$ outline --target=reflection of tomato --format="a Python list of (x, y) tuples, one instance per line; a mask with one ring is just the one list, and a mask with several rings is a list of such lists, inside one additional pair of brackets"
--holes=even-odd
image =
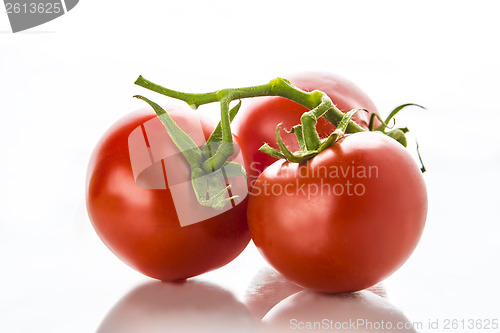
[(383, 298), (367, 291), (361, 291), (353, 293), (337, 294), (325, 294), (308, 291), (302, 291), (282, 301), (267, 313), (262, 322), (263, 328), (262, 332), (271, 333), (292, 332), (296, 331), (319, 332), (331, 331), (340, 332), (403, 332), (412, 333), (416, 332), (411, 323), (402, 312)]
[(245, 299), (245, 303), (252, 314), (256, 319), (261, 320), (264, 315), (275, 305), (280, 301), (293, 294), (304, 289), (290, 282), (270, 267), (267, 267), (260, 270), (252, 280), (246, 292)]
[[(245, 294), (245, 304), (249, 310), (256, 319), (261, 320), (268, 311), (281, 301), (290, 296), (305, 289), (287, 280), (280, 274), (270, 267), (265, 267), (260, 270), (252, 280)], [(381, 297), (386, 297), (386, 290), (382, 282), (367, 289), (365, 289)]]
[[(89, 216), (97, 233), (110, 250), (130, 266), (148, 276), (163, 280), (173, 280), (191, 277), (225, 265), (237, 256), (247, 245), (250, 238), (246, 220), (247, 198), (229, 203), (225, 211), (218, 212), (209, 207), (201, 206), (196, 200), (190, 181), (190, 170), (186, 161), (173, 144), (160, 121), (152, 112), (136, 112), (125, 117), (112, 126), (98, 144), (93, 153), (88, 170), (86, 199)], [(167, 110), (180, 127), (194, 138), (196, 143), (201, 145), (210, 134), (214, 127), (205, 121), (193, 116), (192, 112), (172, 108)], [(177, 152), (177, 155), (158, 157), (157, 162), (143, 172), (147, 177), (138, 177), (136, 181), (133, 168), (145, 163), (140, 161), (134, 166), (131, 160), (133, 154), (149, 157), (167, 150)], [(142, 138), (142, 147), (133, 153), (132, 148), (140, 143), (130, 141), (132, 132), (141, 134), (149, 127), (148, 136)], [(155, 171), (160, 171), (161, 187), (150, 170)], [(212, 216), (206, 219), (192, 220), (201, 216)], [(246, 189), (246, 183), (243, 178), (240, 185)], [(194, 133), (198, 128), (201, 133), (201, 139), (199, 133)], [(237, 192), (237, 186), (231, 189)], [(145, 144), (149, 140), (149, 147)]]
[(169, 283), (151, 282), (140, 286), (133, 290), (117, 303), (104, 319), (97, 331), (99, 333), (142, 333), (173, 332), (177, 333), (210, 332), (218, 333), (231, 332), (255, 332), (255, 323), (244, 305), (237, 300), (231, 293), (215, 285), (205, 282), (191, 280), (184, 283)]
[(371, 286), (383, 280), (405, 262), (417, 245), (425, 223), (427, 210), (427, 197), (425, 184), (421, 172), (405, 148), (394, 140), (378, 132), (362, 132), (348, 135), (307, 162), (300, 164), (279, 160), (264, 170), (253, 186), (248, 207), (248, 222), (254, 243), (271, 265), (287, 279), (309, 289), (328, 292), (344, 292), (360, 290)]
[[(266, 167), (274, 162), (275, 158), (257, 150), (265, 143), (277, 148), (275, 133), (276, 126), (282, 122), (282, 128), (287, 129), (300, 123), (300, 118), (307, 109), (293, 101), (280, 97), (259, 98), (248, 106), (244, 103), (241, 110), (235, 120), (235, 130), (244, 149), (250, 183), (254, 182), (257, 177)], [(355, 85), (343, 77), (327, 73), (318, 73), (312, 72), (286, 77), (295, 86), (306, 91), (320, 90), (326, 93), (342, 112), (347, 112), (356, 108), (364, 108), (370, 112), (359, 112), (351, 119), (367, 130), (372, 113), (378, 113), (377, 109), (368, 96)], [(316, 125), (320, 137), (326, 138), (336, 127), (321, 117)], [(283, 141), (293, 151), (298, 150), (299, 147), (294, 134), (282, 134)]]

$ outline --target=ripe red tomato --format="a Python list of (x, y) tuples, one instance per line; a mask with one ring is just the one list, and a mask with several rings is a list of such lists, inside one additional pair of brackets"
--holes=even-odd
[(254, 243), (272, 266), (290, 281), (309, 289), (328, 292), (346, 292), (364, 289), (381, 281), (403, 264), (417, 245), (425, 223), (427, 210), (427, 197), (425, 184), (419, 168), (406, 150), (396, 141), (380, 133), (374, 132), (362, 132), (345, 136), (329, 148), (305, 163), (299, 164), (279, 160), (270, 166), (260, 175), (251, 191), (248, 209), (248, 222)]
[[(250, 104), (243, 103), (242, 108), (235, 120), (235, 130), (240, 140), (247, 165), (249, 183), (252, 184), (263, 170), (277, 159), (257, 150), (265, 143), (277, 148), (275, 133), (276, 126), (282, 122), (282, 128), (289, 129), (300, 123), (300, 117), (308, 109), (297, 103), (282, 97), (265, 97), (256, 99)], [(376, 106), (364, 92), (354, 84), (343, 77), (328, 73), (309, 72), (286, 77), (293, 85), (305, 91), (321, 90), (327, 94), (340, 110), (344, 113), (356, 108), (364, 108), (370, 112), (359, 112), (351, 119), (367, 130), (372, 113), (378, 113)], [(321, 117), (317, 124), (318, 135), (322, 138), (326, 138), (335, 130), (335, 126)], [(294, 134), (287, 134), (283, 133), (282, 138), (291, 151), (297, 151), (299, 147)], [(375, 126), (381, 124), (377, 120)]]
[[(86, 193), (87, 208), (90, 219), (98, 235), (113, 253), (130, 266), (148, 276), (162, 280), (174, 280), (188, 278), (221, 267), (235, 258), (248, 244), (250, 237), (246, 221), (246, 211), (248, 198), (246, 180), (232, 180), (232, 194), (241, 194), (241, 200), (228, 203), (221, 212), (209, 207), (201, 206), (197, 201), (191, 185), (189, 165), (172, 142), (159, 118), (154, 113), (142, 111), (128, 115), (113, 125), (106, 133), (93, 152), (88, 169)], [(201, 147), (214, 128), (212, 124), (193, 115), (193, 111), (171, 108), (166, 110), (178, 125)]]

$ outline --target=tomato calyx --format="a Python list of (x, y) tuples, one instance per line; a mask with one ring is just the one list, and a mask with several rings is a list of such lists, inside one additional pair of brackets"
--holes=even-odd
[[(368, 111), (363, 109), (354, 109), (346, 113), (342, 118), (335, 131), (326, 139), (320, 140), (318, 135), (314, 129), (316, 123), (310, 124), (311, 128), (309, 133), (313, 134), (308, 143), (302, 127), (310, 121), (310, 113), (314, 114), (314, 109), (309, 112), (304, 113), (301, 119), (302, 124), (294, 126), (287, 133), (295, 133), (300, 150), (292, 153), (284, 144), (279, 131), (281, 123), (276, 127), (276, 140), (280, 149), (276, 149), (265, 143), (259, 150), (273, 157), (280, 159), (285, 159), (291, 162), (302, 163), (312, 158), (324, 150), (337, 142), (339, 138), (343, 136), (347, 130), (350, 121), (353, 115), (359, 111)], [(406, 103), (395, 108), (384, 121), (378, 114), (374, 113), (371, 116), (368, 131), (377, 131), (390, 137), (398, 142), (405, 147), (407, 147), (407, 140), (405, 134), (409, 132), (408, 127), (394, 128), (394, 125), (390, 126), (389, 123), (393, 120), (395, 115), (408, 106), (416, 106), (425, 109), (423, 106), (413, 103)], [(417, 142), (417, 154), (421, 164), (421, 172), (425, 173), (425, 168), (420, 155)], [(374, 129), (375, 119), (379, 120), (381, 125)], [(320, 103), (319, 109), (323, 106)]]
[[(405, 135), (409, 130), (406, 127), (402, 128), (394, 128), (389, 125), (390, 121), (394, 119), (394, 116), (398, 113), (403, 109), (409, 106), (415, 106), (424, 109), (426, 108), (418, 104), (412, 103), (408, 103), (400, 105), (393, 110), (391, 112), (388, 116), (385, 121), (381, 119), (378, 114), (372, 114), (369, 125), (369, 131), (378, 131), (394, 139), (407, 148), (407, 141)], [(382, 124), (375, 129), (374, 128), (374, 123), (376, 117)], [(387, 132), (386, 129), (391, 129)]]
[(291, 152), (284, 143), (281, 137), (280, 132), (281, 123), (276, 126), (276, 139), (280, 150), (276, 149), (270, 146), (266, 143), (259, 150), (273, 157), (281, 159), (285, 159), (291, 162), (302, 163), (314, 157), (329, 147), (340, 139), (345, 133), (348, 125), (355, 113), (363, 109), (353, 109), (345, 114), (342, 118), (335, 131), (332, 132), (328, 138), (319, 141), (319, 145), (313, 149), (309, 149), (305, 143), (303, 130), (302, 129), (302, 125), (295, 125), (289, 133), (295, 133), (301, 150), (296, 152)]
[[(191, 169), (191, 182), (198, 202), (204, 206), (209, 206), (219, 210), (232, 200), (238, 198), (238, 196), (225, 197), (232, 185), (225, 185), (225, 178), (230, 177), (247, 176), (244, 169), (239, 163), (225, 161), (220, 167), (215, 168), (215, 164), (210, 160), (213, 158), (212, 152), (213, 148), (218, 148), (217, 152), (222, 151), (232, 151), (233, 147), (227, 148), (227, 143), (217, 141), (219, 137), (223, 136), (221, 126), (216, 128), (207, 142), (202, 148), (198, 147), (194, 141), (179, 127), (168, 113), (156, 103), (140, 95), (133, 96), (148, 103), (153, 109), (165, 127), (169, 135), (174, 143), (185, 158)], [(208, 172), (203, 168), (205, 162), (210, 161), (210, 168)], [(238, 112), (233, 110), (232, 114)]]
[[(407, 147), (407, 140), (405, 134), (409, 132), (409, 130), (407, 127), (397, 128), (393, 128), (394, 126), (389, 126), (389, 122), (395, 118), (393, 117), (403, 109), (409, 106), (415, 106), (423, 109), (427, 109), (419, 104), (411, 103), (407, 103), (399, 106), (392, 110), (384, 122), (378, 114), (372, 114), (369, 125), (369, 131), (378, 131), (394, 139), (398, 142), (405, 147)], [(422, 173), (425, 173), (426, 169), (420, 154), (418, 142), (416, 142), (416, 147), (417, 155), (421, 165), (420, 169)], [(375, 129), (374, 128), (374, 123), (376, 117), (382, 124)], [(386, 130), (389, 129), (389, 131)]]

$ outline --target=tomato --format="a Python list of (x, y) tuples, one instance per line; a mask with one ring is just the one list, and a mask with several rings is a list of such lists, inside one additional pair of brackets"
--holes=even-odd
[(427, 210), (427, 194), (423, 177), (417, 165), (404, 147), (394, 140), (378, 132), (362, 132), (344, 136), (336, 143), (305, 163), (300, 164), (279, 160), (264, 170), (252, 188), (248, 208), (248, 221), (253, 241), (270, 264), (287, 279), (305, 288), (327, 292), (346, 292), (359, 290), (372, 286), (387, 277), (406, 261), (418, 243), (425, 223)]
[[(217, 211), (210, 207), (201, 206), (197, 201), (191, 185), (189, 165), (173, 143), (158, 117), (152, 112), (141, 111), (127, 115), (111, 127), (95, 148), (88, 167), (86, 198), (89, 217), (98, 235), (113, 253), (130, 266), (148, 276), (162, 280), (185, 279), (223, 266), (235, 258), (248, 244), (250, 237), (246, 221), (247, 195), (247, 185), (245, 180), (232, 180), (232, 194), (241, 194), (240, 198), (227, 203), (223, 210)], [(192, 115), (193, 111), (170, 107), (167, 111), (178, 125), (201, 147), (215, 127), (207, 121)], [(241, 157), (235, 152), (235, 160)]]
[[(248, 181), (252, 183), (265, 168), (274, 162), (275, 158), (257, 150), (265, 143), (277, 148), (275, 133), (276, 126), (282, 122), (282, 128), (289, 129), (300, 123), (300, 117), (308, 109), (297, 103), (282, 97), (266, 97), (257, 99), (248, 105), (244, 103), (241, 110), (235, 120), (235, 130), (240, 140), (247, 165)], [(367, 130), (372, 113), (378, 113), (376, 106), (364, 92), (354, 84), (343, 77), (327, 73), (309, 72), (286, 77), (293, 85), (305, 91), (321, 90), (327, 94), (340, 110), (344, 113), (356, 108), (364, 108), (370, 112), (359, 112), (351, 119)], [(335, 130), (335, 126), (321, 117), (317, 124), (317, 131), (321, 138), (326, 138)], [(283, 134), (282, 139), (292, 152), (300, 148), (299, 147), (294, 134)], [(376, 126), (380, 124), (377, 119)]]

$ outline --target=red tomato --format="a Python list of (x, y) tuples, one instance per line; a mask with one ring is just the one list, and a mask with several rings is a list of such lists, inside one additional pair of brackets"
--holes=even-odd
[(251, 191), (248, 209), (248, 221), (253, 241), (270, 264), (287, 279), (309, 289), (328, 292), (346, 292), (359, 290), (372, 286), (384, 279), (404, 263), (417, 245), (425, 223), (427, 210), (427, 197), (425, 184), (419, 168), (405, 149), (396, 141), (380, 133), (374, 132), (363, 132), (348, 135), (306, 163), (299, 164), (280, 160), (271, 165), (260, 175)]
[[(266, 97), (257, 99), (247, 107), (244, 102), (241, 110), (235, 120), (235, 130), (240, 140), (247, 165), (248, 180), (251, 184), (266, 167), (273, 163), (276, 159), (258, 150), (265, 142), (277, 149), (275, 133), (276, 126), (282, 121), (282, 128), (289, 129), (300, 123), (300, 118), (307, 109), (301, 105), (290, 100), (280, 97)], [(372, 113), (378, 113), (377, 108), (367, 95), (359, 88), (351, 82), (344, 78), (333, 74), (311, 72), (285, 77), (295, 86), (305, 91), (321, 90), (326, 93), (341, 111), (345, 113), (355, 108), (364, 108), (370, 112), (359, 112), (351, 119), (367, 130)], [(335, 126), (321, 117), (317, 124), (317, 129), (321, 138), (326, 138), (335, 130)], [(294, 134), (283, 133), (282, 137), (283, 141), (293, 152), (300, 148)], [(377, 119), (376, 126), (380, 124)]]
[[(197, 201), (191, 185), (189, 165), (173, 143), (159, 119), (154, 113), (142, 111), (130, 114), (116, 123), (108, 130), (95, 149), (91, 158), (88, 170), (86, 196), (88, 213), (96, 232), (113, 253), (130, 266), (148, 276), (162, 280), (174, 280), (188, 278), (221, 267), (235, 258), (247, 245), (250, 238), (246, 220), (247, 197), (245, 180), (232, 181), (232, 194), (242, 193), (241, 200), (228, 203), (223, 211), (217, 211), (210, 207), (201, 206)], [(201, 146), (215, 127), (194, 115), (193, 111), (170, 108), (168, 112), (177, 124)]]

